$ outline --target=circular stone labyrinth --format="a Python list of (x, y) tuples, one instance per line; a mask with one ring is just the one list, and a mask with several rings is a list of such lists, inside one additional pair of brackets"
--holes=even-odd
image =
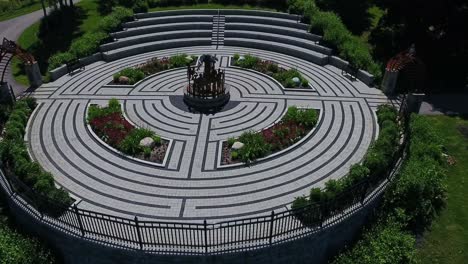
[[(53, 173), (57, 184), (69, 191), (79, 201), (77, 207), (111, 215), (149, 219), (184, 221), (210, 220), (215, 221), (260, 215), (286, 210), (295, 197), (307, 194), (311, 187), (322, 187), (327, 180), (345, 176), (351, 165), (360, 162), (378, 132), (374, 111), (377, 106), (389, 101), (379, 90), (368, 87), (359, 81), (352, 81), (341, 75), (341, 70), (331, 66), (322, 67), (300, 59), (272, 52), (238, 47), (208, 47), (174, 49), (143, 54), (107, 63), (98, 62), (88, 66), (86, 70), (71, 76), (63, 77), (36, 90), (34, 96), (39, 99), (39, 105), (31, 118), (27, 135), (32, 156), (47, 170)], [(189, 112), (181, 99), (186, 81), (186, 69), (171, 70), (154, 75), (133, 86), (117, 86), (107, 85), (112, 79), (112, 75), (121, 69), (143, 63), (149, 58), (175, 55), (182, 53), (193, 55), (216, 54), (219, 59), (218, 65), (226, 69), (226, 82), (231, 88), (231, 102), (220, 112), (209, 115)], [(302, 141), (280, 153), (266, 158), (250, 166), (220, 166), (222, 142), (230, 137), (237, 137), (246, 130), (260, 131), (280, 120), (290, 105), (321, 110), (317, 127)], [(126, 117), (137, 126), (150, 129), (171, 141), (164, 164), (160, 165), (144, 163), (118, 154), (95, 138), (86, 123), (88, 104), (106, 104), (110, 98), (118, 98), (123, 106)], [(260, 73), (228, 66), (233, 53), (250, 54), (279, 63), (283, 68), (297, 68), (310, 83), (312, 90), (285, 89), (273, 79)]]

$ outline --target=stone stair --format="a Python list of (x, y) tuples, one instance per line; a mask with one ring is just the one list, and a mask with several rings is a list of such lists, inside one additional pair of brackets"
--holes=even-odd
[(213, 16), (213, 23), (212, 38), (211, 40), (212, 46), (216, 46), (216, 47), (220, 46), (224, 46), (225, 25), (226, 21), (225, 16), (221, 15), (215, 15), (217, 16)]

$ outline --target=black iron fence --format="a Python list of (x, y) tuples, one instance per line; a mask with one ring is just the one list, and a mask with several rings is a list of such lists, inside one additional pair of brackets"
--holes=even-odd
[(299, 209), (284, 211), (277, 213), (273, 211), (269, 214), (262, 216), (212, 223), (205, 221), (197, 223), (181, 222), (163, 222), (142, 220), (137, 217), (131, 219), (80, 209), (75, 206), (51, 210), (61, 214), (55, 215), (43, 209), (48, 206), (56, 206), (53, 202), (41, 197), (13, 176), (6, 177), (0, 172), (0, 183), (13, 201), (41, 222), (62, 230), (73, 235), (118, 247), (136, 249), (152, 252), (171, 254), (218, 254), (228, 252), (242, 251), (269, 246), (308, 235), (343, 220), (348, 216), (361, 209), (381, 192), (394, 174), (401, 163), (406, 147), (406, 135), (395, 154), (391, 169), (382, 177), (366, 179), (341, 193), (332, 199), (320, 204), (314, 204)]

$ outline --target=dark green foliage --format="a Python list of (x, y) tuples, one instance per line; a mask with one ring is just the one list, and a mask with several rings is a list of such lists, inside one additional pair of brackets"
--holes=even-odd
[(129, 78), (129, 82), (128, 84), (132, 85), (145, 78), (145, 74), (144, 73), (141, 69), (135, 68), (126, 68), (113, 75), (114, 82), (118, 83), (120, 77), (123, 76), (127, 77)]
[(37, 240), (28, 238), (21, 235), (17, 233), (6, 225), (6, 223), (0, 222), (0, 264), (12, 264), (16, 263), (27, 264), (50, 264), (55, 262), (50, 252), (43, 247)]
[(91, 105), (88, 110), (88, 122), (96, 118), (106, 116), (115, 113), (120, 113), (121, 111), (121, 106), (118, 100), (114, 98), (110, 100), (109, 101), (108, 107), (100, 107), (96, 105)]
[(309, 13), (311, 28), (311, 32), (321, 35), (323, 35), (323, 41), (332, 48), (337, 49), (341, 57), (359, 68), (367, 70), (374, 75), (378, 81), (381, 77), (382, 73), (379, 65), (374, 62), (371, 55), (369, 46), (359, 38), (352, 35), (343, 23), (339, 16), (332, 12), (323, 12), (316, 8), (310, 8)]
[(261, 157), (265, 156), (270, 152), (271, 146), (266, 143), (262, 135), (253, 131), (244, 132), (239, 138), (239, 141), (246, 145), (238, 151), (239, 157), (243, 162), (249, 163)]
[(415, 239), (409, 234), (401, 230), (401, 229), (396, 223), (382, 223), (366, 233), (362, 239), (353, 247), (353, 249), (339, 256), (332, 262), (335, 264), (353, 264), (357, 263), (364, 264), (413, 264), (417, 263), (415, 256), (416, 256), (416, 251), (414, 247)]
[(147, 1), (145, 0), (137, 0), (133, 7), (133, 11), (136, 13), (141, 13), (148, 12), (149, 6)]
[[(293, 203), (303, 204), (305, 199), (311, 204), (326, 204), (327, 206), (322, 208), (321, 215), (326, 216), (344, 209), (362, 196), (366, 186), (362, 183), (368, 179), (371, 184), (378, 182), (386, 177), (392, 163), (396, 149), (399, 143), (400, 131), (398, 124), (396, 115), (391, 116), (384, 113), (396, 113), (395, 109), (389, 106), (380, 106), (377, 112), (378, 120), (382, 125), (379, 137), (370, 148), (362, 164), (356, 164), (351, 167), (348, 175), (338, 180), (330, 180), (326, 182), (324, 189), (315, 188), (311, 190), (309, 198), (303, 197), (297, 197)], [(298, 122), (305, 119), (297, 108), (289, 108), (285, 116), (285, 120), (295, 120)], [(317, 214), (317, 212), (313, 213), (304, 211), (303, 214)], [(310, 210), (317, 210), (313, 205)], [(301, 220), (305, 216), (298, 216)], [(313, 114), (317, 115), (315, 109)], [(316, 120), (314, 117), (310, 120)]]
[(286, 114), (283, 118), (283, 122), (294, 122), (299, 124), (302, 125), (307, 128), (311, 128), (315, 126), (318, 120), (318, 114), (316, 110), (314, 109), (298, 109), (297, 107), (293, 106), (289, 107)]
[(190, 62), (187, 58), (188, 55), (186, 54), (178, 54), (180, 55), (176, 55), (169, 58), (170, 68), (177, 68), (187, 66), (191, 61)]
[(409, 159), (405, 164), (398, 176), (398, 180), (393, 183), (386, 194), (385, 201), (385, 206), (390, 209), (395, 208), (402, 209), (408, 218), (407, 223), (410, 228), (417, 231), (422, 230), (427, 227), (444, 206), (446, 197), (446, 188), (444, 181), (446, 176), (442, 158), (441, 141), (434, 130), (424, 117), (413, 115), (411, 117), (410, 131), (411, 139), (409, 150)]
[[(34, 99), (23, 99), (15, 104), (9, 119), (5, 126), (5, 138), (0, 144), (1, 160), (8, 172), (11, 172), (24, 183), (35, 191), (39, 196), (33, 197), (37, 206), (43, 211), (53, 216), (57, 216), (67, 207), (72, 203), (71, 199), (66, 192), (55, 187), (53, 178), (51, 174), (46, 172), (36, 163), (31, 161), (25, 144), (23, 140), (28, 119), (32, 111), (36, 104)], [(57, 196), (61, 199), (56, 200)]]
[(300, 79), (300, 84), (306, 84), (303, 86), (307, 87), (308, 83), (308, 81), (304, 79), (300, 73), (295, 69), (290, 69), (288, 70), (279, 71), (275, 73), (274, 73), (272, 77), (281, 83), (284, 87), (291, 88), (297, 87), (297, 84), (294, 83), (292, 79), (296, 77)]
[(253, 69), (255, 66), (260, 60), (258, 57), (253, 56), (249, 54), (248, 54), (246, 55), (245, 55), (243, 60), (237, 60), (235, 61), (235, 65), (243, 68)]
[(118, 149), (126, 154), (134, 156), (144, 151), (144, 148), (140, 146), (140, 141), (145, 138), (148, 137), (156, 137), (155, 133), (153, 131), (146, 129), (137, 128), (133, 130), (132, 130), (128, 136), (121, 142)]
[[(67, 45), (68, 49), (66, 52), (59, 52), (48, 57), (48, 69), (52, 70), (60, 66), (73, 59), (86, 57), (98, 52), (99, 46), (109, 40), (109, 33), (120, 29), (121, 23), (128, 21), (133, 17), (133, 12), (129, 9), (121, 7), (115, 7), (112, 13), (104, 17), (99, 21), (99, 25), (97, 31), (88, 32)], [(61, 20), (57, 19), (58, 27)], [(60, 18), (61, 16), (67, 14), (56, 15)], [(65, 50), (64, 47), (58, 50)], [(71, 30), (71, 27), (66, 30)]]
[(49, 69), (52, 70), (57, 68), (63, 65), (67, 62), (71, 60), (76, 58), (72, 53), (68, 52), (60, 52), (55, 54), (50, 57), (48, 62), (49, 66)]
[(102, 44), (104, 40), (108, 38), (107, 34), (103, 32), (91, 32), (85, 34), (80, 38), (72, 42), (69, 50), (71, 54), (73, 54), (75, 58), (81, 58), (89, 56), (93, 54), (98, 51), (100, 44)]

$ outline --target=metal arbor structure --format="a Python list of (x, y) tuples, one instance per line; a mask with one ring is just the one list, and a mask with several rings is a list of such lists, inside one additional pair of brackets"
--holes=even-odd
[[(227, 104), (230, 98), (229, 90), (225, 83), (225, 72), (221, 69), (215, 69), (215, 65), (217, 60), (216, 56), (206, 55), (202, 55), (195, 66), (188, 66), (187, 70), (188, 84), (184, 92), (184, 101), (190, 108), (202, 111), (215, 111)], [(203, 70), (200, 69), (203, 65)]]
[(4, 38), (2, 43), (0, 46), (0, 64), (5, 58), (7, 61), (4, 65), (4, 67), (1, 78), (1, 83), (4, 83), (4, 79), (7, 67), (13, 58), (15, 56), (16, 56), (20, 59), (27, 65), (32, 65), (36, 63), (36, 61), (34, 57), (18, 45), (13, 41)]
[(424, 86), (425, 72), (425, 65), (416, 55), (416, 50), (414, 44), (408, 49), (391, 58), (387, 63), (385, 75), (382, 82), (382, 89), (388, 94), (393, 94), (396, 92), (421, 92)]

